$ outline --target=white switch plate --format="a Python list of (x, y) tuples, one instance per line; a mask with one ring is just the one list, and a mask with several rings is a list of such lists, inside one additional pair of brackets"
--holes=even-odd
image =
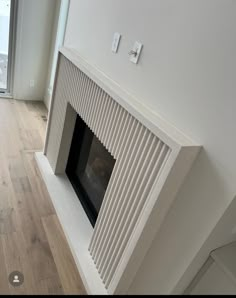
[(112, 45), (112, 52), (117, 53), (121, 37), (120, 33), (116, 32), (117, 33), (114, 33)]
[(130, 59), (130, 61), (136, 64), (137, 64), (142, 50), (143, 46), (141, 43), (136, 41), (134, 44), (133, 49), (132, 47), (132, 52), (136, 54), (131, 54)]
[(35, 81), (34, 80), (30, 80), (29, 84), (30, 86), (30, 88), (34, 88), (35, 86)]

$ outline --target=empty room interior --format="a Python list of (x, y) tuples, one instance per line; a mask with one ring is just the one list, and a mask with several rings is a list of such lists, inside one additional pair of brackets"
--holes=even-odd
[(229, 0), (0, 0), (0, 264), (0, 295), (187, 295), (236, 294), (236, 156), (236, 117), (236, 1)]

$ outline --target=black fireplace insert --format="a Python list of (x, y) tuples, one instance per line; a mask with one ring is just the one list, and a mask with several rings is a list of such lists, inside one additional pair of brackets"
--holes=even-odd
[(95, 224), (107, 187), (115, 164), (115, 160), (113, 157), (105, 147), (88, 127), (78, 114), (77, 116), (68, 161), (66, 171), (68, 177), (93, 227)]

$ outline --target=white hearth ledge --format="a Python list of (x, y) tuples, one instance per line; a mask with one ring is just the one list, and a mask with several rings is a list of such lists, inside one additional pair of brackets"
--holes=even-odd
[(73, 188), (69, 180), (66, 175), (54, 175), (50, 165), (47, 159), (42, 152), (36, 152), (35, 157), (55, 209), (60, 222), (63, 229), (72, 253), (80, 274), (86, 290), (88, 294), (107, 294), (105, 287), (98, 273), (88, 249), (91, 238), (92, 237), (93, 229)]

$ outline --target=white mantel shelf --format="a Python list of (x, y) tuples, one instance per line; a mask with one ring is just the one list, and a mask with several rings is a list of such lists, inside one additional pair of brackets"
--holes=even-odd
[(68, 242), (70, 248), (79, 271), (86, 290), (88, 294), (94, 295), (98, 294), (107, 295), (107, 292), (90, 255), (88, 248), (92, 235), (93, 229), (73, 188), (69, 180), (66, 175), (54, 175), (54, 174), (47, 159), (42, 152), (37, 152), (35, 155), (38, 166), (42, 175), (50, 196), (60, 222)]

